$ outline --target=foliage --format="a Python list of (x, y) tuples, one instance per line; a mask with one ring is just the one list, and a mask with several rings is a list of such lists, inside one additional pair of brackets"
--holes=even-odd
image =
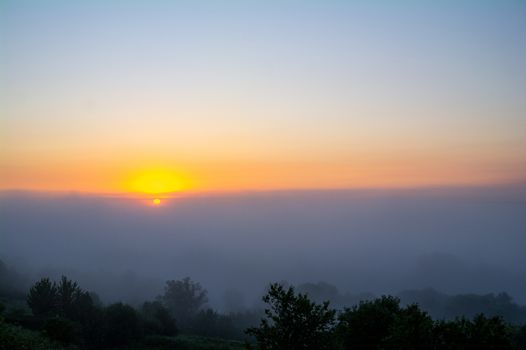
[(179, 323), (182, 327), (187, 327), (191, 321), (193, 317), (195, 317), (199, 311), (208, 300), (207, 295), (207, 291), (198, 283), (193, 281), (188, 277), (181, 280), (171, 280), (166, 282), (164, 295), (160, 296), (159, 298)]
[(526, 323), (526, 307), (520, 306), (506, 293), (480, 295), (474, 294), (448, 295), (432, 289), (424, 289), (422, 290), (410, 290), (404, 291), (398, 294), (404, 305), (409, 302), (418, 303), (421, 308), (429, 313), (433, 318), (440, 319), (453, 320), (458, 317), (474, 318), (478, 313), (483, 313), (488, 316), (499, 316), (503, 317), (505, 321), (517, 325)]
[(468, 328), (469, 348), (476, 349), (485, 349), (504, 350), (513, 348), (511, 337), (511, 328), (503, 322), (502, 318), (498, 317), (492, 317), (488, 318), (481, 314), (478, 314), (472, 321), (468, 323)]
[(365, 301), (356, 306), (351, 309), (345, 309), (339, 316), (338, 333), (345, 349), (375, 349), (380, 348), (383, 343), (390, 333), (390, 329), (396, 321), (396, 315), (400, 312), (399, 299), (389, 296), (381, 296), (383, 297), (370, 301)]
[(74, 343), (78, 341), (78, 336), (76, 327), (73, 322), (63, 318), (54, 318), (47, 321), (44, 326), (44, 334), (49, 338), (55, 341), (63, 344), (67, 344)]
[(266, 319), (262, 320), (259, 327), (248, 328), (247, 334), (254, 336), (260, 349), (264, 350), (281, 349), (326, 349), (330, 348), (336, 311), (329, 309), (329, 303), (317, 304), (310, 301), (305, 294), (296, 294), (293, 286), (286, 289), (281, 284), (272, 284), (262, 300), (270, 306), (265, 311)]
[(397, 314), (394, 321), (389, 330), (389, 336), (386, 337), (384, 344), (384, 349), (404, 349), (408, 350), (415, 349), (430, 349), (432, 345), (433, 333), (433, 321), (427, 313), (420, 310), (416, 304), (412, 304), (405, 308), (401, 308)]
[[(386, 296), (372, 300), (362, 302), (352, 308), (347, 308), (339, 314), (337, 324), (333, 332), (331, 321), (322, 326), (322, 340), (305, 339), (305, 334), (315, 337), (317, 333), (316, 329), (309, 329), (309, 325), (316, 324), (321, 318), (310, 312), (303, 312), (309, 308), (298, 308), (297, 304), (300, 299), (302, 304), (314, 306), (304, 295), (295, 295), (292, 287), (286, 290), (281, 285), (273, 285), (263, 300), (272, 307), (266, 311), (267, 319), (262, 320), (260, 327), (249, 329), (249, 334), (253, 335), (260, 349), (382, 349), (386, 350), (403, 349), (451, 349), (501, 350), (520, 348), (525, 334), (516, 329), (513, 335), (513, 328), (498, 317), (487, 317), (479, 314), (471, 320), (463, 318), (452, 321), (435, 321), (415, 304), (401, 307), (398, 297)], [(324, 313), (334, 315), (334, 311), (325, 307)]]
[(467, 349), (485, 349), (489, 350), (494, 349), (523, 349), (524, 347), (516, 346), (510, 326), (505, 324), (500, 317), (492, 317), (488, 318), (481, 314), (479, 314), (472, 320), (461, 318), (454, 321), (440, 321), (436, 322), (433, 330), (434, 336), (434, 349), (456, 350)]
[(514, 333), (515, 345), (518, 349), (526, 349), (526, 325), (522, 325), (524, 326), (518, 327), (516, 328)]
[(79, 316), (80, 310), (78, 310), (79, 306), (78, 304), (82, 302), (82, 297), (84, 293), (79, 287), (77, 283), (71, 280), (64, 276), (62, 276), (60, 282), (57, 286), (56, 291), (57, 306), (58, 312), (61, 316), (70, 318), (75, 319)]
[(32, 311), (35, 316), (52, 316), (56, 315), (58, 308), (57, 309), (58, 304), (57, 287), (55, 282), (53, 282), (48, 278), (43, 278), (38, 282), (30, 288), (27, 300), (27, 302)]
[[(62, 277), (58, 284), (46, 278), (39, 281), (32, 286), (27, 297), (27, 304), (33, 310), (31, 314), (11, 303), (6, 311), (0, 303), (0, 349), (53, 349), (72, 348), (93, 349), (123, 347), (134, 349), (241, 349), (242, 342), (220, 338), (246, 340), (239, 330), (249, 327), (246, 332), (254, 343), (246, 343), (247, 348), (295, 350), (300, 349), (381, 349), (385, 350), (404, 349), (461, 350), (526, 349), (526, 325), (518, 326), (506, 322), (500, 317), (491, 315), (507, 309), (507, 315), (520, 315), (520, 307), (513, 303), (507, 294), (479, 296), (464, 295), (457, 298), (444, 298), (433, 291), (427, 300), (438, 305), (452, 305), (457, 302), (470, 312), (483, 305), (491, 316), (479, 315), (467, 318), (446, 319), (435, 321), (416, 304), (402, 306), (398, 298), (389, 296), (363, 301), (351, 308), (345, 308), (337, 314), (327, 303), (309, 299), (311, 294), (318, 300), (324, 296), (336, 296), (341, 301), (349, 296), (339, 294), (330, 284), (304, 284), (301, 288), (309, 294), (296, 293), (295, 288), (272, 283), (263, 299), (268, 308), (261, 313), (256, 310), (225, 314), (218, 313), (212, 309), (203, 309), (207, 293), (199, 284), (187, 278), (179, 281), (168, 281), (164, 294), (155, 301), (145, 302), (138, 311), (126, 304), (118, 303), (104, 307), (96, 295), (82, 290), (76, 282)], [(184, 335), (177, 334), (176, 313), (184, 320)], [(458, 300), (468, 299), (465, 305)], [(252, 327), (259, 321), (259, 327)]]
[(210, 309), (202, 310), (194, 317), (190, 330), (193, 334), (197, 334), (203, 336), (210, 337), (239, 338), (239, 335), (234, 326), (231, 317), (219, 313), (209, 308)]
[(444, 307), (444, 315), (446, 319), (452, 319), (460, 315), (468, 318), (472, 318), (481, 313), (491, 316), (500, 316), (505, 317), (508, 322), (517, 324), (526, 322), (526, 310), (522, 309), (516, 304), (512, 302), (512, 298), (506, 293), (500, 293), (496, 295), (492, 294), (482, 295), (468, 294), (452, 296), (448, 298)]
[(67, 349), (72, 350), (76, 348), (72, 346), (65, 347), (54, 342), (40, 335), (36, 332), (25, 329), (21, 327), (8, 324), (0, 319), (0, 350), (63, 350)]
[[(101, 308), (96, 306), (92, 298), (92, 294), (82, 290), (77, 283), (63, 276), (58, 284), (46, 278), (40, 280), (31, 287), (27, 300), (29, 306), (37, 319), (43, 322), (43, 329), (45, 336), (63, 343), (70, 343), (83, 344), (91, 346), (100, 346), (103, 342), (104, 324)], [(39, 322), (33, 322), (29, 319), (17, 318), (25, 325), (39, 328)]]
[(116, 303), (107, 307), (104, 312), (105, 320), (105, 331), (104, 338), (105, 344), (112, 346), (122, 346), (127, 345), (140, 338), (139, 318), (135, 310), (131, 306), (120, 303)]
[(11, 269), (0, 259), (0, 300), (11, 299), (25, 299), (25, 294), (22, 287), (23, 284), (21, 280), (21, 276), (15, 271)]
[(434, 322), (428, 314), (420, 310), (416, 303), (401, 309), (398, 298), (385, 296), (381, 298), (365, 302), (351, 309), (347, 309), (339, 315), (338, 333), (343, 348), (348, 349), (503, 349), (512, 349), (512, 338), (509, 327), (498, 317), (487, 318), (482, 315), (476, 316), (472, 321), (463, 318), (452, 321), (442, 321)]
[(177, 334), (177, 330), (176, 321), (171, 315), (168, 309), (163, 306), (158, 300), (153, 302), (145, 302), (142, 307), (142, 314), (144, 321), (145, 331), (150, 334), (157, 334), (165, 336), (173, 336)]

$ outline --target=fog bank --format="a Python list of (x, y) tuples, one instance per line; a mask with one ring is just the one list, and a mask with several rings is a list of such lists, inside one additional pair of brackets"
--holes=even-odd
[(248, 306), (253, 304), (268, 282), (286, 280), (294, 283), (325, 281), (336, 285), (340, 290), (353, 292), (393, 293), (401, 290), (431, 287), (447, 293), (485, 293), (506, 291), (522, 304), (526, 302), (526, 191), (523, 186), (514, 187), (402, 190), (287, 191), (176, 198), (165, 200), (160, 207), (146, 206), (143, 201), (127, 198), (6, 192), (0, 195), (0, 258), (25, 273), (28, 281), (43, 275), (57, 276), (64, 273), (78, 280), (85, 288), (97, 291), (104, 300), (138, 301), (160, 294), (165, 280), (190, 276), (209, 289), (212, 304), (221, 309), (232, 295)]

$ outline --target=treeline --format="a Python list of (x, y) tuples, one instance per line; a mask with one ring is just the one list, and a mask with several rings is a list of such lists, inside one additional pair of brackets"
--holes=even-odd
[(318, 303), (311, 301), (306, 294), (296, 293), (294, 287), (285, 287), (279, 284), (272, 284), (263, 299), (268, 306), (265, 312), (265, 317), (258, 327), (249, 328), (248, 333), (257, 340), (251, 347), (265, 350), (276, 349), (325, 349), (329, 350), (352, 349), (428, 349), (432, 350), (455, 349), (492, 349), (496, 350), (517, 349), (526, 349), (526, 326), (513, 326), (497, 316), (489, 317), (479, 314), (472, 319), (460, 318), (453, 320), (434, 320), (416, 304), (401, 306), (398, 297), (386, 296), (362, 302), (350, 308), (345, 308), (341, 311), (330, 308), (329, 302)]
[[(418, 290), (408, 290), (397, 293), (396, 295), (401, 301), (402, 305), (417, 303), (421, 309), (429, 313), (433, 318), (438, 319), (453, 320), (457, 317), (463, 316), (469, 318), (474, 318), (478, 313), (483, 313), (487, 316), (500, 316), (507, 322), (514, 324), (526, 324), (526, 306), (517, 305), (507, 293), (489, 294), (482, 295), (476, 294), (470, 294), (448, 295), (429, 288)], [(337, 309), (342, 309), (348, 306), (357, 305), (360, 301), (376, 299), (372, 293), (351, 294), (347, 292), (343, 293), (339, 292), (336, 286), (330, 284), (325, 282), (317, 283), (304, 283), (297, 286), (297, 291), (304, 294), (308, 294), (310, 299), (319, 303), (328, 300), (332, 303), (330, 304)]]
[[(400, 298), (402, 305), (417, 303), (421, 309), (427, 312), (435, 319), (442, 319), (451, 320), (461, 316), (472, 318), (479, 313), (483, 313), (487, 316), (501, 316), (507, 322), (514, 324), (526, 324), (526, 306), (517, 304), (507, 293), (489, 294), (469, 294), (449, 295), (429, 288), (417, 290), (408, 290), (393, 294)], [(310, 299), (318, 303), (328, 300), (335, 309), (342, 309), (347, 306), (353, 306), (364, 300), (372, 300), (378, 296), (368, 292), (362, 293), (353, 293), (338, 290), (337, 286), (324, 282), (316, 283), (303, 283), (296, 286), (296, 290), (304, 294), (308, 294)], [(16, 299), (20, 305), (24, 305), (27, 292), (34, 280), (30, 278), (30, 273), (20, 273), (15, 269), (7, 267), (0, 258), (0, 302), (9, 300), (10, 307)], [(162, 287), (160, 283), (147, 289), (152, 291), (145, 293), (143, 286), (151, 283), (151, 281), (132, 278), (126, 278), (122, 275), (115, 275), (112, 280), (118, 280), (119, 285), (128, 286), (126, 290), (121, 289), (112, 293), (113, 299), (124, 300), (138, 308), (147, 295), (154, 295), (160, 291)], [(248, 310), (245, 303), (245, 296), (252, 300), (251, 294), (247, 296), (235, 290), (230, 290), (224, 294), (224, 308), (228, 313)], [(247, 323), (241, 319), (258, 320), (254, 315), (250, 316), (246, 314), (260, 314), (254, 311), (249, 313), (243, 312), (235, 316), (233, 320), (225, 320), (223, 315), (214, 315), (221, 320), (214, 323), (222, 323), (224, 328), (224, 323), (232, 323), (237, 333), (236, 339), (243, 336), (241, 329)], [(108, 276), (99, 279), (97, 284), (104, 292)], [(85, 280), (97, 280), (96, 277), (91, 276)], [(286, 286), (287, 282), (283, 280), (282, 284)], [(253, 309), (256, 305), (251, 303)]]
[(74, 282), (63, 276), (58, 283), (54, 282), (47, 278), (42, 279), (32, 286), (27, 296), (27, 304), (31, 310), (31, 314), (24, 313), (19, 310), (4, 315), (5, 321), (22, 327), (26, 329), (38, 331), (47, 338), (59, 344), (66, 345), (73, 344), (81, 347), (90, 348), (115, 347), (125, 346), (145, 336), (155, 334), (172, 336), (177, 334), (176, 322), (167, 309), (159, 302), (145, 302), (141, 309), (137, 310), (129, 305), (119, 303), (103, 306), (96, 295), (83, 290)]
[[(25, 313), (23, 309), (17, 308), (3, 313), (2, 325), (16, 325), (28, 330), (37, 331), (48, 339), (63, 346), (72, 345), (89, 349), (125, 347), (135, 343), (150, 347), (174, 345), (168, 338), (173, 337), (181, 331), (187, 334), (193, 334), (211, 337), (221, 337), (229, 339), (241, 339), (246, 338), (244, 331), (248, 326), (256, 323), (259, 318), (255, 313), (249, 312), (224, 315), (205, 307), (207, 300), (207, 291), (189, 278), (175, 281), (167, 281), (164, 293), (154, 300), (145, 302), (137, 308), (119, 302), (104, 306), (95, 293), (90, 293), (80, 288), (77, 283), (63, 276), (58, 283), (44, 277), (32, 286), (27, 295), (27, 305), (32, 313)], [(1, 338), (4, 333), (0, 330), (0, 349), (15, 349), (14, 343), (6, 347), (4, 343), (9, 340)]]
[[(271, 284), (263, 298), (266, 308), (260, 312), (253, 311), (239, 313), (221, 314), (207, 307), (207, 291), (198, 283), (189, 278), (167, 281), (163, 293), (156, 298), (135, 307), (121, 303), (103, 305), (96, 294), (84, 290), (75, 282), (64, 276), (57, 282), (44, 278), (34, 284), (28, 291), (25, 302), (29, 313), (20, 308), (4, 309), (0, 304), (0, 349), (94, 349), (107, 348), (168, 349), (197, 349), (193, 347), (181, 347), (177, 340), (184, 334), (244, 340), (246, 348), (267, 350), (280, 349), (328, 349), (332, 350), (361, 349), (500, 349), (526, 349), (526, 326), (506, 322), (502, 317), (480, 314), (468, 318), (434, 319), (417, 304), (403, 304), (398, 297), (384, 296), (363, 301), (351, 307), (333, 308), (329, 301), (319, 301), (326, 286), (314, 285), (302, 285), (298, 288), (284, 284)], [(506, 297), (492, 296), (498, 300), (510, 302)], [(222, 349), (235, 349), (221, 344)], [(235, 343), (238, 350), (241, 343)]]

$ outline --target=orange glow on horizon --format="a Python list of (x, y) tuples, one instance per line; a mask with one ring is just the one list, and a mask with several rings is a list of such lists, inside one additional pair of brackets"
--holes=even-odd
[[(138, 195), (152, 204), (152, 198), (168, 198), (174, 195), (183, 194), (215, 192), (259, 191), (317, 189), (372, 188), (407, 188), (433, 186), (462, 186), (502, 184), (520, 182), (523, 178), (516, 176), (516, 170), (503, 164), (488, 164), (480, 169), (498, 169), (498, 171), (483, 171), (473, 172), (472, 164), (460, 164), (446, 160), (396, 159), (389, 161), (378, 159), (360, 159), (348, 164), (342, 164), (338, 162), (262, 162), (234, 161), (210, 163), (178, 163), (177, 167), (140, 167), (135, 164), (124, 163), (113, 166), (103, 167), (95, 164), (65, 163), (59, 167), (46, 164), (29, 164), (17, 167), (5, 167), (0, 175), (0, 190), (70, 191), (92, 193)], [(168, 159), (163, 163), (174, 164), (173, 160)]]

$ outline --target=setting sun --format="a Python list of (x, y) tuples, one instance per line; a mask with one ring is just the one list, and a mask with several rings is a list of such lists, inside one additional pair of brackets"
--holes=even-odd
[(153, 199), (152, 203), (157, 206), (161, 204), (161, 200), (157, 198), (156, 198), (154, 199)]
[[(163, 169), (156, 169), (142, 172), (132, 177), (132, 179), (126, 186), (128, 191), (139, 192), (150, 194), (155, 194), (175, 192), (187, 189), (189, 188), (188, 181), (184, 177), (172, 171)], [(154, 199), (154, 204), (160, 204), (160, 199)]]

